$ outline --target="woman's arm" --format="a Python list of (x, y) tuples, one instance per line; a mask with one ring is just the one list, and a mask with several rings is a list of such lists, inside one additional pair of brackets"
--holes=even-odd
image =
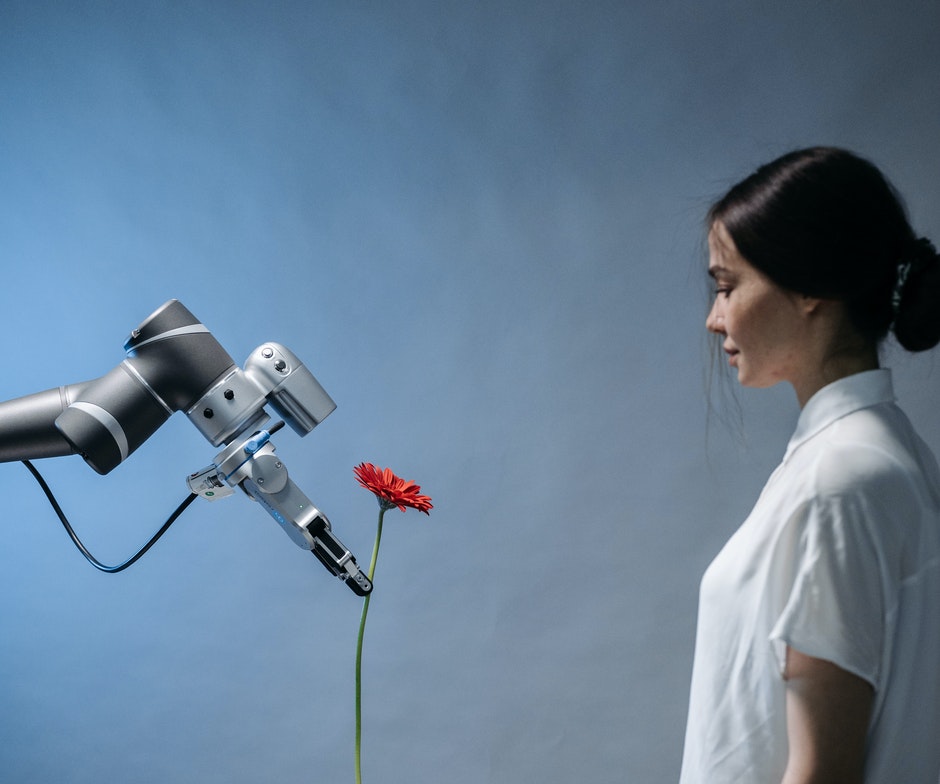
[(872, 708), (874, 691), (869, 683), (828, 661), (808, 656), (792, 648), (788, 648), (785, 675), (787, 690), (786, 702), (789, 751), (788, 763), (782, 784), (862, 784), (867, 730)]

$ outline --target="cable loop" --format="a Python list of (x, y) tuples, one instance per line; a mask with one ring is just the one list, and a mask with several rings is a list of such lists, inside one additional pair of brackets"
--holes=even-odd
[(152, 538), (134, 555), (122, 563), (115, 566), (108, 566), (96, 559), (87, 549), (76, 534), (48, 485), (37, 469), (27, 459), (23, 463), (32, 474), (40, 486), (60, 521), (71, 539), (78, 549), (90, 564), (100, 571), (112, 574), (120, 572), (132, 565), (150, 549), (163, 535), (185, 510), (198, 496), (193, 492), (178, 506)]

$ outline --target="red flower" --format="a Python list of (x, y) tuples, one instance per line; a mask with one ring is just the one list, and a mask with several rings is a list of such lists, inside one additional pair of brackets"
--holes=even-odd
[(354, 473), (360, 485), (374, 494), (382, 509), (390, 509), (396, 506), (403, 512), (409, 507), (428, 514), (433, 507), (430, 496), (420, 494), (420, 486), (412, 482), (403, 480), (397, 476), (388, 468), (380, 469), (370, 463), (362, 463), (354, 468)]

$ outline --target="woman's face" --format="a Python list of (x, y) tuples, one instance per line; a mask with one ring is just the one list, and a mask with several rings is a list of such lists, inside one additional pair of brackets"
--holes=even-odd
[(723, 337), (723, 347), (729, 358), (729, 364), (737, 369), (740, 384), (752, 387), (769, 387), (781, 381), (789, 381), (800, 392), (800, 381), (805, 376), (809, 338), (805, 313), (805, 298), (780, 288), (739, 254), (731, 237), (721, 222), (716, 222), (709, 234), (709, 274), (715, 281), (716, 293), (714, 302), (706, 322), (707, 330)]

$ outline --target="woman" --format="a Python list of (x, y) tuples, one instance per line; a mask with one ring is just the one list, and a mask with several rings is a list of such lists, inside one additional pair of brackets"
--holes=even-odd
[(709, 272), (716, 284), (716, 297), (705, 326), (719, 337), (741, 384), (763, 388), (784, 380), (793, 386), (802, 411), (780, 467), (772, 474), (753, 511), (709, 567), (703, 579), (681, 784), (735, 782), (935, 784), (940, 780), (940, 471), (934, 458), (894, 402), (890, 371), (879, 368), (879, 344), (891, 332), (908, 351), (926, 350), (940, 342), (940, 261), (931, 243), (914, 235), (898, 196), (874, 165), (842, 149), (814, 148), (790, 153), (764, 166), (731, 189), (709, 212)]

